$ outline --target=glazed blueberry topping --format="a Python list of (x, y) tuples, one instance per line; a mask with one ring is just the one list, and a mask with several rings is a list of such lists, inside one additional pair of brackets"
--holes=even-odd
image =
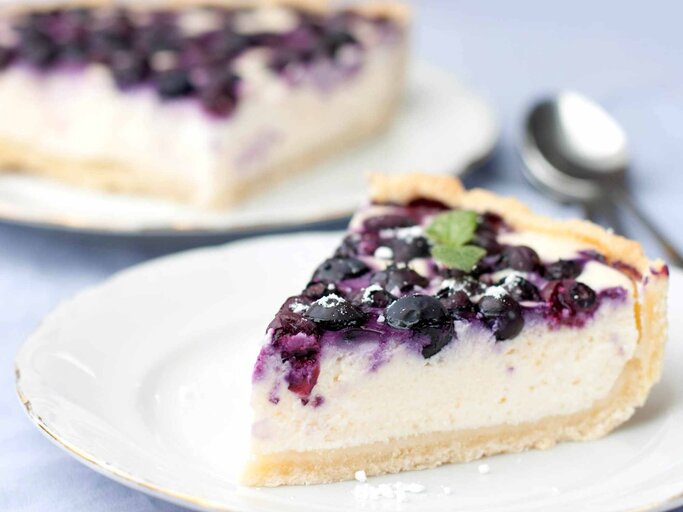
[(596, 298), (596, 294), (592, 289), (583, 283), (579, 282), (574, 282), (567, 286), (563, 294), (563, 300), (567, 305), (576, 311), (589, 310), (595, 304)]
[(572, 280), (563, 280), (561, 281), (551, 281), (542, 289), (542, 296), (549, 305), (547, 315), (551, 320), (557, 324), (561, 324), (581, 326), (598, 305), (598, 296), (590, 287), (583, 283)]
[(407, 263), (416, 258), (423, 258), (431, 256), (429, 243), (425, 237), (420, 236), (408, 239), (395, 238), (390, 242), (389, 246), (393, 252), (393, 260), (398, 263), (398, 262)]
[(367, 233), (355, 233), (348, 235), (343, 239), (342, 243), (335, 252), (335, 256), (339, 257), (372, 256), (380, 245), (380, 236), (376, 233)]
[(129, 51), (120, 51), (112, 54), (109, 65), (113, 77), (118, 87), (122, 89), (126, 89), (144, 82), (150, 74), (150, 68), (147, 59)]
[(391, 292), (395, 290), (402, 292), (412, 291), (417, 287), (425, 287), (429, 284), (429, 280), (418, 273), (409, 267), (405, 266), (398, 266), (392, 265), (381, 271), (375, 273), (371, 278), (371, 283), (378, 284)]
[(446, 310), (439, 300), (431, 296), (415, 294), (402, 297), (394, 302), (386, 311), (386, 320), (389, 325), (399, 329), (409, 329), (416, 330), (428, 327), (443, 327), (448, 321), (448, 315)]
[(486, 295), (479, 301), (479, 310), (484, 320), (492, 330), (497, 341), (501, 341), (513, 338), (520, 333), (524, 325), (524, 321), (521, 308), (517, 302), (509, 295), (505, 293), (497, 296)]
[(478, 310), (477, 305), (472, 302), (467, 292), (459, 290), (441, 299), (442, 304), (454, 318), (459, 319), (472, 320), (476, 315)]
[(298, 297), (290, 297), (283, 305), (275, 317), (273, 321), (269, 324), (268, 329), (273, 329), (273, 339), (276, 341), (287, 335), (295, 335), (299, 333), (303, 333), (307, 335), (312, 335), (317, 334), (318, 330), (315, 324), (310, 320), (292, 310), (292, 305), (298, 301)]
[(521, 276), (513, 274), (497, 283), (503, 288), (517, 301), (532, 301), (536, 302), (541, 300), (541, 297), (538, 288), (532, 283)]
[(323, 282), (313, 282), (315, 283), (310, 283), (302, 293), (303, 297), (312, 301), (314, 301), (332, 293), (336, 293), (336, 287)]
[(362, 261), (358, 259), (350, 257), (345, 258), (339, 257), (334, 257), (326, 260), (317, 268), (312, 277), (312, 281), (317, 281), (329, 283), (335, 283), (347, 279), (360, 276), (370, 271), (368, 266)]
[(4, 69), (11, 64), (16, 56), (16, 52), (11, 48), (4, 47), (0, 46), (0, 71)]
[(185, 69), (175, 68), (155, 74), (155, 82), (158, 93), (162, 98), (169, 99), (177, 98), (191, 95), (194, 91), (194, 87), (190, 79), (189, 73)]
[(17, 48), (19, 57), (38, 68), (46, 68), (56, 61), (58, 54), (57, 48), (49, 36), (36, 29), (27, 27), (21, 34), (20, 40)]
[(561, 259), (556, 262), (548, 264), (544, 268), (543, 277), (548, 280), (574, 279), (580, 275), (583, 269), (581, 264), (575, 260), (565, 260)]
[(540, 259), (537, 253), (531, 248), (527, 246), (509, 246), (504, 248), (501, 254), (500, 267), (502, 269), (511, 269), (519, 271), (535, 271), (540, 265)]
[(375, 284), (366, 288), (362, 295), (362, 303), (373, 308), (386, 308), (397, 299), (395, 296), (388, 292), (380, 286)]
[[(478, 214), (471, 243), (481, 240), (487, 251), (472, 271), (462, 271), (431, 255), (432, 247), (437, 245), (424, 227), (443, 210), (444, 205), (416, 202), (409, 206), (383, 205), (379, 214), (369, 216), (346, 236), (331, 258), (324, 261), (315, 272), (311, 281), (301, 294), (287, 300), (270, 325), (271, 342), (262, 350), (262, 359), (278, 355), (284, 364), (289, 389), (300, 397), (303, 404), (323, 402), (311, 394), (319, 374), (321, 348), (329, 344), (352, 347), (356, 344), (375, 344), (371, 358), (371, 371), (384, 362), (385, 351), (396, 343), (403, 343), (426, 359), (432, 357), (470, 328), (474, 333), (486, 328), (498, 343), (514, 339), (522, 330), (526, 322), (546, 321), (551, 328), (562, 326), (579, 327), (592, 317), (602, 301), (624, 300), (628, 295), (627, 290), (619, 286), (595, 291), (580, 280), (586, 261), (595, 261), (622, 270), (618, 263), (609, 263), (598, 253), (580, 252), (571, 259), (541, 261), (536, 251), (526, 246), (500, 245), (497, 240), (502, 231), (508, 234), (511, 230), (497, 214)], [(265, 365), (257, 362), (256, 379)]]
[(364, 220), (363, 225), (363, 230), (369, 232), (377, 232), (381, 230), (415, 226), (417, 224), (415, 220), (407, 216), (395, 214), (387, 214), (379, 216), (371, 217)]
[(473, 296), (481, 294), (486, 290), (486, 285), (478, 280), (459, 271), (458, 270), (459, 276), (449, 278), (443, 281), (436, 295), (441, 298), (446, 298), (460, 291), (464, 291), (469, 296)]
[[(358, 36), (374, 29), (379, 35), (399, 28), (390, 22), (381, 23), (372, 16), (363, 16), (346, 11), (326, 15), (305, 12), (291, 6), (292, 13), (300, 20), (290, 30), (280, 33), (266, 31), (246, 34), (240, 32), (236, 17), (249, 15), (248, 9), (213, 6), (173, 10), (143, 10), (109, 7), (59, 8), (14, 16), (5, 28), (16, 31), (16, 42), (10, 47), (0, 47), (0, 71), (18, 61), (42, 70), (64, 65), (77, 66), (99, 63), (106, 65), (115, 84), (122, 89), (148, 84), (165, 100), (194, 97), (210, 115), (225, 118), (234, 112), (239, 102), (239, 90), (229, 81), (221, 78), (238, 67), (235, 61), (252, 48), (264, 52), (268, 68), (277, 73), (285, 74), (290, 65), (304, 66), (311, 79), (321, 81), (312, 63), (325, 62), (348, 75), (347, 49), (362, 50), (363, 43)], [(192, 29), (185, 26), (185, 16), (206, 15), (213, 21), (204, 28)], [(353, 61), (355, 67), (362, 65), (362, 58)]]
[(359, 308), (337, 295), (331, 294), (312, 303), (306, 312), (305, 316), (319, 326), (325, 329), (335, 331), (345, 328), (358, 326), (365, 322), (367, 315)]

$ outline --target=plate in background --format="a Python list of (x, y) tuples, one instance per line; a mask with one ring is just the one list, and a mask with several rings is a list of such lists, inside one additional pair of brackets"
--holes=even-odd
[(341, 155), (252, 197), (227, 212), (207, 212), (155, 199), (111, 194), (74, 187), (42, 178), (20, 174), (0, 174), (0, 220), (52, 228), (109, 234), (204, 234), (249, 231), (280, 228), (299, 224), (329, 221), (349, 215), (366, 196), (365, 175), (367, 171), (397, 172), (420, 171), (458, 175), (487, 157), (495, 146), (498, 136), (498, 126), (491, 108), (483, 98), (466, 87), (450, 74), (433, 66), (418, 62), (410, 71), (407, 93), (395, 121), (389, 130), (364, 146)]
[[(283, 299), (305, 284), (311, 269), (338, 244), (340, 234), (306, 234), (263, 238), (171, 256), (124, 271), (102, 285), (82, 293), (53, 312), (22, 347), (16, 359), (17, 390), (30, 419), (57, 444), (94, 469), (133, 488), (199, 510), (228, 510), (239, 512), (357, 512), (370, 510), (416, 512), (638, 512), (667, 510), (683, 503), (683, 350), (683, 318), (672, 313), (663, 380), (654, 389), (647, 403), (629, 422), (604, 439), (590, 442), (561, 444), (552, 449), (486, 458), (490, 473), (480, 474), (477, 462), (444, 466), (436, 469), (370, 478), (368, 484), (350, 482), (306, 487), (298, 486), (269, 489), (245, 488), (237, 485), (235, 458), (245, 448), (238, 431), (246, 426), (251, 369), (265, 328)], [(423, 492), (407, 495), (404, 503), (392, 497), (367, 499), (378, 484), (414, 483), (425, 487)], [(671, 273), (670, 313), (683, 309), (683, 272)], [(254, 276), (244, 268), (267, 271), (268, 286), (254, 287)]]

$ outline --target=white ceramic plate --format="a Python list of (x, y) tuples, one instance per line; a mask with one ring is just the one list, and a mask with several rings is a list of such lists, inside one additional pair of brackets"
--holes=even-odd
[[(659, 511), (680, 503), (683, 492), (683, 367), (683, 318), (673, 314), (663, 382), (656, 386), (647, 404), (630, 422), (605, 439), (587, 443), (564, 444), (548, 451), (499, 456), (486, 460), (491, 473), (479, 474), (478, 463), (447, 466), (432, 470), (369, 479), (369, 485), (409, 482), (425, 486), (424, 492), (409, 495), (404, 503), (392, 498), (362, 499), (369, 488), (355, 481), (323, 486), (252, 489), (236, 485), (236, 459), (245, 446), (238, 434), (244, 425), (252, 364), (265, 327), (284, 298), (302, 288), (315, 264), (328, 255), (339, 239), (338, 234), (304, 234), (257, 239), (220, 248), (198, 250), (158, 260), (127, 271), (64, 304), (48, 317), (17, 355), (17, 388), (31, 419), (59, 445), (100, 472), (133, 487), (191, 507), (252, 512), (358, 511), (362, 510), (527, 512), (536, 511)], [(671, 312), (683, 309), (683, 273), (672, 273)]]
[(226, 212), (207, 212), (147, 198), (107, 194), (73, 187), (29, 175), (15, 174), (0, 174), (0, 220), (101, 233), (162, 234), (203, 233), (252, 230), (329, 220), (348, 215), (364, 197), (366, 188), (364, 181), (367, 171), (400, 172), (422, 170), (435, 173), (460, 174), (487, 156), (494, 148), (498, 135), (498, 128), (491, 109), (485, 101), (449, 74), (435, 67), (422, 63), (411, 69), (408, 90), (395, 122), (387, 132), (364, 146), (335, 158), (259, 194)]

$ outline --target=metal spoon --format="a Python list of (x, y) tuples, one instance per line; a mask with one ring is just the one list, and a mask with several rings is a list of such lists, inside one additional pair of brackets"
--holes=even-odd
[(602, 210), (609, 216), (609, 222), (616, 232), (624, 233), (615, 207), (622, 205), (629, 209), (650, 232), (660, 244), (669, 262), (678, 266), (683, 266), (683, 257), (666, 236), (638, 207), (628, 192), (626, 174), (629, 162), (626, 134), (611, 116), (599, 106), (584, 96), (574, 92), (565, 92), (554, 97), (541, 101), (533, 107), (526, 118), (524, 138), (520, 149), (526, 177), (540, 189), (562, 201), (582, 204), (589, 218), (595, 219), (598, 211)]

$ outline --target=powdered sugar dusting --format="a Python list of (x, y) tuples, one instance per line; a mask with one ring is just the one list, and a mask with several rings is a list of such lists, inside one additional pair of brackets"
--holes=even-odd
[(380, 292), (384, 290), (383, 289), (382, 286), (376, 283), (373, 283), (366, 288), (363, 293), (363, 299), (362, 297), (363, 302), (369, 303), (372, 302), (372, 294), (376, 292)]
[(402, 503), (410, 500), (415, 495), (423, 493), (426, 489), (424, 485), (416, 483), (409, 483), (397, 482), (390, 484), (385, 484), (373, 485), (365, 483), (361, 485), (356, 486), (354, 490), (354, 495), (357, 500), (363, 502), (382, 500), (392, 500), (397, 503)]
[(338, 295), (332, 293), (317, 300), (313, 304), (319, 305), (323, 307), (328, 308), (334, 307), (344, 302), (346, 302), (344, 298), (343, 298)]
[(485, 292), (485, 296), (490, 296), (499, 299), (509, 295), (508, 291), (506, 289), (501, 286), (493, 286), (488, 288)]
[(305, 304), (298, 302), (293, 302), (289, 307), (289, 309), (293, 312), (298, 314), (302, 314), (306, 312), (308, 310), (309, 306)]

